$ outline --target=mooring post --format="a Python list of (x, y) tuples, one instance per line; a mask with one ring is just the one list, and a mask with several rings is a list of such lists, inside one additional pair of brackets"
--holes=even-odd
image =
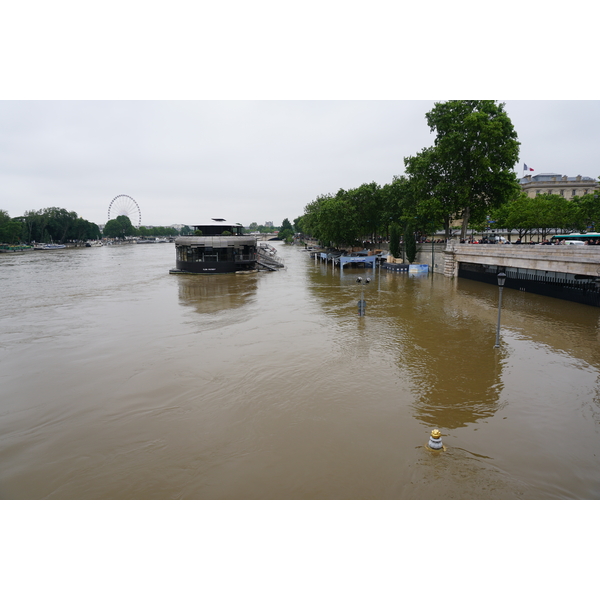
[(441, 432), (437, 429), (433, 429), (431, 433), (428, 444), (428, 448), (435, 450), (439, 450), (443, 449), (443, 445), (441, 436)]

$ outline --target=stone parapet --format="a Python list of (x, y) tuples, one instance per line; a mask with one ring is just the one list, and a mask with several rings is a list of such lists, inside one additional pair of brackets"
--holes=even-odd
[(495, 265), (499, 266), (530, 269), (596, 276), (600, 276), (600, 246), (545, 245), (463, 244), (451, 242), (446, 245), (444, 274), (451, 277), (458, 275), (458, 264), (462, 262), (467, 263)]

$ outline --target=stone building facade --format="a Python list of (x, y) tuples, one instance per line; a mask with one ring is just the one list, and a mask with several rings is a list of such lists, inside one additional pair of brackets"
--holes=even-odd
[(530, 197), (534, 197), (541, 194), (553, 194), (560, 195), (568, 199), (592, 193), (598, 189), (598, 181), (591, 177), (583, 177), (579, 175), (575, 177), (571, 177), (554, 173), (547, 173), (533, 176), (527, 175), (520, 180), (521, 188)]

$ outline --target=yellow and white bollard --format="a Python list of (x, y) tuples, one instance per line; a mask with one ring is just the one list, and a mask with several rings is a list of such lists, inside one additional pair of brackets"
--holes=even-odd
[(444, 449), (440, 431), (437, 429), (433, 429), (430, 436), (428, 444), (428, 448), (432, 450), (442, 450)]

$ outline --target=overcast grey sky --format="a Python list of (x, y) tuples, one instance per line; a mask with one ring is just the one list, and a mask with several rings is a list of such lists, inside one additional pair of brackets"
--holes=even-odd
[[(324, 0), (282, 4), (273, 0), (224, 0), (220, 4), (172, 0), (167, 9), (134, 0), (108, 0), (100, 8), (59, 0), (51, 4), (28, 1), (6, 5), (1, 27), (0, 51), (5, 58), (0, 86), (0, 207), (16, 217), (29, 210), (58, 205), (96, 223), (105, 223), (110, 200), (123, 193), (134, 198), (141, 208), (143, 225), (191, 224), (216, 216), (245, 224), (296, 218), (315, 197), (375, 181), (382, 186), (404, 171), (403, 159), (434, 143), (424, 117), (437, 101), (453, 98), (536, 98), (505, 103), (522, 144), (517, 172), (521, 175), (524, 161), (537, 172), (599, 177), (600, 108), (594, 35), (579, 35), (568, 43), (540, 43), (540, 36), (520, 35), (519, 20), (535, 19), (535, 31), (555, 31), (557, 15), (539, 0), (483, 6), (470, 0), (405, 7), (385, 0), (373, 0), (369, 4)], [(564, 15), (593, 22), (599, 8), (581, 0), (573, 0)], [(554, 94), (566, 101), (536, 100)]]
[[(424, 116), (435, 101), (5, 101), (0, 103), (0, 177), (2, 193), (0, 207), (16, 217), (27, 210), (56, 206), (77, 212), (82, 218), (104, 224), (111, 199), (120, 194), (130, 195), (139, 203), (144, 225), (192, 224), (215, 216), (242, 223), (291, 220), (302, 214), (305, 205), (321, 195), (375, 181), (382, 186), (404, 172), (403, 159), (434, 143)], [(506, 101), (506, 108), (522, 143), (517, 173), (521, 175), (524, 161), (536, 171), (596, 177), (600, 175), (598, 144), (600, 137), (600, 101)]]

